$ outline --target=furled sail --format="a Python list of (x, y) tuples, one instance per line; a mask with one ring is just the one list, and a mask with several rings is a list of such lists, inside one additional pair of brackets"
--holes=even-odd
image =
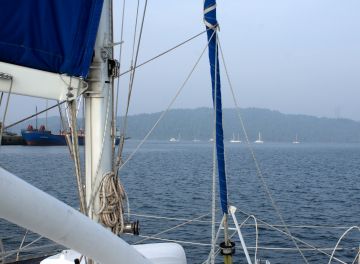
[(63, 0), (59, 1), (47, 0), (33, 0), (29, 1), (17, 0), (8, 1), (6, 0), (1, 0), (0, 19), (0, 61), (51, 72), (60, 73), (65, 73), (71, 76), (82, 76), (86, 78), (91, 60), (102, 8), (103, 0)]
[(222, 120), (222, 111), (221, 88), (220, 75), (218, 55), (217, 34), (218, 24), (216, 17), (216, 0), (205, 0), (204, 5), (204, 20), (206, 27), (207, 31), (209, 56), (210, 68), (212, 84), (212, 93), (214, 109), (216, 110), (216, 144), (217, 162), (219, 182), (220, 196), (221, 205), (223, 213), (227, 214), (228, 210), (227, 191), (226, 174), (225, 170), (224, 147), (223, 129)]

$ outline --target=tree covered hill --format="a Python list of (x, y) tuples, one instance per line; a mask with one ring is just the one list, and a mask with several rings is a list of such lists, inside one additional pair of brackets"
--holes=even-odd
[[(254, 108), (240, 109), (243, 121), (250, 140), (255, 140), (260, 132), (264, 141), (269, 142), (289, 142), (294, 140), (296, 133), (300, 141), (307, 142), (360, 142), (360, 122), (347, 119), (341, 119), (321, 118), (303, 115), (291, 115), (265, 109)], [(158, 125), (149, 139), (167, 140), (172, 137), (178, 137), (179, 134), (182, 140), (187, 140), (197, 139), (204, 140), (208, 140), (212, 138), (214, 122), (213, 119), (213, 110), (209, 108), (199, 108), (195, 109), (177, 109), (169, 111), (165, 117)], [(160, 117), (161, 113), (159, 113), (133, 115), (128, 117), (128, 125), (127, 136), (136, 139), (142, 139)], [(224, 136), (226, 140), (230, 139), (234, 133), (236, 138), (239, 133), (240, 140), (244, 140), (243, 130), (235, 109), (224, 109), (223, 115), (224, 131)], [(50, 117), (48, 120), (48, 126), (55, 134), (60, 128), (59, 117)], [(35, 125), (34, 119), (17, 126), (11, 130), (19, 133), (21, 128), (25, 128), (30, 123)], [(38, 125), (45, 123), (44, 118), (39, 118)], [(120, 126), (122, 118), (118, 117), (117, 122)], [(83, 127), (83, 121), (79, 120), (79, 127)]]

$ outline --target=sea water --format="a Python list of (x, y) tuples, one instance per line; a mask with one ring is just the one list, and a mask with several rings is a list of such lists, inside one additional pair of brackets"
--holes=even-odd
[[(360, 205), (360, 144), (301, 144), (267, 143), (260, 145), (251, 145), (255, 155), (253, 156), (247, 144), (236, 144), (226, 143), (226, 155), (229, 204), (238, 208), (236, 215), (240, 224), (251, 214), (257, 218), (259, 236), (257, 258), (276, 263), (305, 263), (296, 248), (294, 241), (284, 234), (285, 230), (274, 205), (278, 208), (292, 235), (304, 242), (322, 250), (328, 255), (313, 250), (301, 242), (296, 241), (309, 263), (327, 263), (332, 249), (343, 232), (350, 226), (359, 225)], [(150, 141), (145, 143), (120, 172), (121, 180), (125, 187), (129, 199), (131, 220), (140, 220), (140, 237), (126, 235), (122, 237), (131, 243), (179, 241), (185, 249), (189, 263), (201, 263), (206, 260), (210, 251), (211, 235), (211, 210), (213, 166), (212, 154), (213, 146), (208, 142), (182, 142)], [(78, 198), (73, 163), (69, 155), (67, 147), (48, 147), (2, 146), (0, 150), (0, 165), (25, 180), (78, 209)], [(348, 263), (352, 262), (357, 254), (360, 241), (360, 233), (353, 231), (340, 244), (335, 256)], [(0, 236), (6, 249), (10, 250), (18, 247), (25, 231), (3, 220), (0, 220)], [(242, 230), (251, 258), (254, 258), (256, 236), (254, 222), (249, 220)], [(235, 263), (244, 263), (245, 258), (237, 234), (231, 238), (236, 244)], [(126, 145), (124, 160), (134, 151), (139, 141), (129, 140)], [(221, 220), (220, 204), (217, 197), (217, 221)], [(41, 246), (52, 242), (41, 239), (36, 245)], [(35, 233), (27, 237), (27, 243), (36, 238)], [(283, 232), (275, 231), (266, 224), (274, 225)], [(224, 241), (221, 234), (218, 242)], [(216, 261), (221, 264), (221, 255)], [(269, 193), (272, 197), (274, 202), (269, 199)], [(229, 226), (234, 226), (230, 219)], [(267, 183), (265, 188), (262, 179)]]

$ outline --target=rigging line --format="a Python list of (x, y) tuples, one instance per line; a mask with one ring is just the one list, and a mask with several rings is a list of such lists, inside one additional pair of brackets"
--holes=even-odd
[[(111, 92), (110, 89), (106, 89), (108, 93), (107, 105), (106, 109), (105, 118), (104, 130), (103, 134), (101, 147), (100, 149), (100, 153), (96, 168), (95, 175), (96, 176), (95, 179), (96, 179), (99, 172), (100, 166), (102, 159), (105, 142), (105, 138), (106, 138), (108, 124), (110, 103)], [(92, 205), (94, 201), (95, 197), (100, 189), (101, 183), (104, 179), (104, 176), (101, 181), (99, 183), (95, 191), (93, 191), (96, 183), (96, 180), (93, 180), (95, 181), (91, 183), (91, 189), (93, 193), (92, 193), (90, 198), (89, 200), (89, 204), (86, 205), (86, 212), (89, 213), (90, 208)]]
[(337, 242), (333, 250), (329, 260), (328, 264), (330, 264), (334, 256), (336, 250), (338, 246), (342, 240), (351, 230), (356, 229), (360, 232), (360, 227), (358, 226), (353, 226), (351, 227), (344, 232)]
[[(330, 254), (326, 253), (326, 252), (319, 249), (318, 249), (314, 246), (309, 243), (308, 243), (303, 240), (291, 235), (284, 231), (262, 220), (258, 218), (257, 219), (258, 221), (268, 226), (272, 229), (277, 231), (289, 237), (291, 236), (294, 240), (296, 240), (309, 247), (315, 249), (317, 249), (317, 251), (329, 257), (330, 257)], [(334, 259), (343, 264), (347, 264), (345, 262), (339, 259), (334, 257)], [(250, 215), (249, 214), (245, 212), (240, 209), (238, 209), (238, 211), (246, 215)]]
[(9, 90), (5, 107), (4, 112), (3, 118), (1, 123), (0, 126), (0, 147), (2, 144), (2, 138), (5, 127), (5, 122), (7, 114), (7, 112), (11, 95), (13, 83), (13, 78), (11, 77), (10, 81), (10, 85)]
[[(189, 224), (193, 222), (193, 220), (188, 220), (190, 221), (187, 221), (183, 223), (179, 224), (167, 229), (153, 235), (150, 237), (157, 237), (162, 234), (166, 233), (170, 231), (178, 228), (187, 224)], [(134, 244), (138, 244), (143, 242), (149, 239), (150, 238), (145, 238), (141, 240), (135, 242)], [(194, 219), (195, 220), (200, 219), (209, 215), (209, 213), (207, 213), (205, 214), (200, 216)]]
[[(243, 224), (239, 225), (239, 229), (243, 226), (244, 226), (247, 221), (251, 218), (254, 220), (255, 226), (255, 237), (256, 235), (255, 244), (255, 248), (254, 259), (254, 263), (257, 263), (257, 259), (258, 245), (258, 236), (259, 236), (257, 220), (255, 216), (254, 215), (250, 215), (241, 223)], [(252, 247), (247, 247), (250, 248)]]
[(19, 251), (16, 256), (16, 261), (20, 260), (19, 259), (20, 251), (24, 243), (28, 233), (29, 233), (29, 231), (27, 228), (26, 231), (21, 242), (18, 251), (19, 249)]
[(140, 0), (138, 0), (137, 3), (136, 15), (134, 31), (133, 39), (132, 52), (131, 60), (131, 64), (130, 68), (132, 69), (134, 59), (135, 49), (136, 42), (137, 28), (138, 20), (139, 16), (139, 12)]
[[(24, 249), (23, 247), (21, 250), (21, 252), (29, 252), (37, 251), (45, 249), (52, 248), (56, 247), (57, 249), (63, 246), (60, 245), (55, 243), (51, 243), (53, 244), (49, 244), (40, 246), (29, 247)], [(18, 249), (14, 250), (4, 251), (4, 253), (0, 253), (0, 262), (11, 256), (16, 254), (17, 252), (18, 254)], [(5, 258), (2, 258), (3, 257)]]
[(65, 100), (60, 102), (59, 102), (56, 104), (52, 106), (41, 111), (29, 116), (22, 119), (5, 127), (5, 129), (11, 128), (12, 127), (16, 125), (32, 118), (43, 113), (56, 107), (60, 105), (61, 105), (67, 101)]
[[(162, 238), (151, 236), (143, 235), (139, 235), (139, 237), (146, 238), (149, 240), (155, 240), (171, 242), (182, 244), (186, 244), (191, 245), (208, 247), (212, 245), (208, 243), (195, 242), (191, 241), (189, 241), (172, 239)], [(277, 247), (268, 247), (262, 246), (258, 247), (254, 246), (248, 246), (247, 248), (252, 250), (256, 250), (258, 249), (262, 250), (279, 251), (296, 251), (297, 249), (298, 248)], [(313, 251), (321, 249), (322, 250), (331, 251), (334, 249), (332, 248), (319, 248), (315, 249), (307, 248), (302, 248), (302, 250), (307, 251)], [(337, 248), (338, 251), (347, 250), (359, 250), (356, 248)], [(230, 236), (232, 237), (237, 233), (235, 232)], [(242, 249), (242, 245), (239, 245), (238, 248)], [(207, 263), (208, 259), (206, 261), (202, 263)]]
[(80, 203), (80, 209), (81, 213), (87, 215), (86, 204), (84, 190), (82, 181), (82, 177), (80, 161), (80, 157), (78, 140), (77, 125), (77, 105), (76, 107), (77, 100), (73, 100), (69, 102), (68, 102), (71, 119), (71, 137), (72, 135), (71, 141), (73, 153), (73, 159), (75, 167), (75, 172), (78, 188), (78, 192)]
[(146, 238), (148, 240), (155, 240), (171, 242), (184, 244), (200, 246), (208, 246), (212, 245), (208, 243), (194, 242), (181, 240), (170, 239), (155, 237), (153, 236), (139, 235), (139, 237)]
[[(61, 125), (62, 129), (65, 133), (65, 138), (70, 154), (70, 155), (74, 160), (74, 158), (73, 154), (74, 155), (71, 143), (70, 142), (70, 138), (68, 134), (69, 133), (66, 133), (67, 128), (66, 125), (63, 115), (61, 107), (62, 106), (58, 104), (59, 115), (60, 117)], [(59, 104), (59, 101), (58, 102)]]
[[(189, 42), (207, 32), (207, 30), (205, 30), (201, 32), (186, 40), (167, 50), (137, 65), (136, 66), (134, 69), (136, 69), (166, 54), (172, 51)], [(119, 74), (119, 78), (120, 77), (132, 71), (132, 69), (131, 69)]]
[(42, 236), (39, 237), (30, 243), (20, 249), (16, 250), (15, 250), (7, 255), (3, 256), (2, 257), (0, 260), (4, 261), (7, 258), (17, 253), (22, 251), (27, 248), (31, 245), (37, 242), (44, 237)]
[(262, 171), (258, 162), (256, 158), (255, 153), (250, 143), (244, 124), (235, 95), (231, 80), (230, 79), (229, 74), (226, 65), (223, 52), (220, 43), (220, 39), (219, 41), (219, 45), (221, 56), (229, 85), (233, 99), (236, 109), (238, 117), (240, 121), (243, 132), (245, 136), (248, 147), (251, 153), (252, 157), (254, 161), (257, 172), (257, 176), (259, 177), (260, 181), (261, 182), (265, 192), (268, 196), (274, 209), (276, 212), (286, 231), (290, 236), (293, 242), (298, 249), (300, 254), (305, 262), (305, 263), (309, 264), (305, 256), (302, 252), (300, 248), (299, 248), (290, 231), (286, 225), (286, 223), (272, 195), (264, 177)]
[[(115, 171), (118, 172), (118, 168), (121, 162), (121, 155), (122, 155), (125, 138), (125, 134), (127, 129), (127, 120), (130, 104), (134, 81), (136, 70), (135, 66), (136, 68), (140, 47), (143, 30), (145, 18), (147, 7), (148, 0), (146, 0), (144, 6), (143, 14), (140, 28), (139, 37), (137, 44), (136, 52), (134, 62), (132, 58), (132, 62), (131, 67), (132, 71), (130, 77), (128, 92), (127, 102), (125, 115), (123, 121), (122, 131), (120, 139), (121, 142), (120, 142), (118, 150), (118, 158), (116, 164)], [(134, 36), (134, 44), (135, 46), (135, 34)], [(134, 51), (134, 46), (133, 47), (133, 53)], [(139, 6), (139, 1), (138, 4)]]
[[(163, 111), (159, 118), (155, 123), (153, 126), (141, 141), (136, 147), (134, 150), (125, 161), (118, 169), (118, 173), (122, 170), (127, 163), (128, 163), (141, 147), (152, 133), (159, 123), (164, 117), (170, 109), (175, 102), (177, 98), (189, 80), (199, 63), (201, 59), (207, 48), (208, 44), (207, 44), (203, 50), (201, 54), (195, 63), (189, 74), (187, 76), (185, 80), (179, 88), (171, 101), (165, 111)], [(91, 195), (87, 210), (89, 211), (89, 208), (96, 196), (100, 189), (101, 183), (102, 182), (104, 178), (103, 178), (95, 190)], [(99, 167), (100, 166), (98, 166), (96, 174), (97, 175)], [(92, 183), (92, 187), (94, 187), (94, 183)], [(214, 34), (210, 37), (212, 38)], [(100, 157), (100, 159), (102, 155), (101, 153)]]
[(216, 157), (216, 107), (215, 105), (214, 117), (213, 136), (214, 140), (213, 147), (213, 160), (212, 187), (212, 192), (211, 213), (211, 241), (210, 260), (211, 264), (215, 263), (215, 245), (217, 238), (216, 231), (215, 233), (216, 217), (216, 168), (217, 164)]
[[(120, 39), (120, 43), (123, 43), (124, 40), (124, 30), (125, 12), (125, 8), (126, 0), (123, 1), (121, 24)], [(117, 117), (118, 111), (119, 94), (120, 86), (120, 78), (117, 78), (117, 82), (116, 87), (117, 85), (116, 94), (115, 113), (116, 113), (115, 117)], [(119, 55), (118, 59), (119, 63), (119, 73), (121, 68), (122, 54), (122, 50), (123, 44), (119, 46)]]
[[(121, 171), (124, 167), (132, 158), (137, 152), (140, 148), (145, 142), (152, 133), (159, 123), (164, 117), (170, 109), (175, 102), (181, 92), (186, 85), (199, 63), (208, 46), (209, 41), (201, 53), (201, 54), (195, 63), (189, 74), (187, 76), (185, 80), (182, 84), (177, 91), (175, 95), (165, 110), (166, 111), (163, 111), (158, 119), (153, 126), (145, 136), (136, 147), (134, 150), (125, 161), (126, 162), (122, 163), (118, 170)], [(213, 36), (215, 35), (213, 34), (210, 39), (210, 41)]]
[[(308, 229), (317, 228), (322, 228), (327, 229), (325, 228), (334, 229), (347, 229), (350, 227), (348, 226), (336, 226), (318, 225), (287, 225), (288, 227), (295, 228), (310, 228)], [(190, 219), (182, 218), (166, 217), (162, 216), (150, 215), (146, 215), (142, 214), (132, 213), (132, 215), (139, 217), (149, 218), (160, 219), (170, 220), (179, 221), (186, 221)], [(211, 220), (198, 220), (195, 222), (204, 223), (211, 223)], [(283, 227), (283, 225), (282, 225), (275, 224), (271, 226), (278, 227)], [(253, 224), (246, 224), (243, 226), (247, 226), (251, 227), (255, 225)], [(266, 227), (267, 225), (262, 224), (258, 224), (259, 227)], [(216, 223), (218, 224), (221, 222), (217, 221)]]
[[(118, 106), (119, 98), (120, 82), (120, 78), (117, 78), (117, 83), (116, 88), (117, 86), (116, 92), (115, 111), (115, 118), (114, 122), (115, 130), (115, 139), (116, 137), (116, 121), (118, 114)], [(122, 15), (121, 28), (120, 39), (120, 43), (124, 43), (123, 42), (124, 22), (125, 14), (125, 10), (126, 0), (123, 0)], [(119, 64), (119, 73), (121, 68), (122, 62), (122, 54), (123, 44), (121, 44), (119, 47), (119, 54), (118, 58)]]
[(359, 264), (360, 262), (360, 250), (358, 249), (357, 248), (358, 251), (352, 263), (350, 264), (355, 264), (355, 263), (357, 259)]

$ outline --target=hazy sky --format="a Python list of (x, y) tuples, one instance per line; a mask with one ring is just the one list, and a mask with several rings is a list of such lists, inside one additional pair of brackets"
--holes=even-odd
[[(360, 1), (356, 0), (218, 0), (218, 18), (220, 26), (220, 40), (234, 88), (241, 107), (258, 107), (278, 110), (285, 113), (304, 114), (329, 117), (341, 117), (360, 120), (360, 73)], [(161, 111), (165, 109), (188, 74), (206, 44), (206, 36), (204, 35), (185, 46), (139, 69), (136, 74), (132, 101), (130, 114)], [(138, 61), (141, 62), (204, 30), (202, 18), (202, 0), (148, 0), (148, 11), (146, 15), (144, 30)], [(192, 108), (211, 105), (210, 79), (207, 54), (205, 54), (194, 74), (175, 104), (173, 108)], [(135, 16), (135, 0), (126, 2), (124, 57), (122, 67), (123, 71), (129, 68), (129, 59), (131, 55)], [(45, 100), (36, 100), (18, 96), (13, 98), (8, 121), (13, 121), (34, 111), (36, 103), (40, 109), (45, 106)], [(224, 73), (222, 77), (223, 84), (224, 107), (234, 107)], [(115, 7), (116, 39), (119, 40), (119, 29), (122, 1), (116, 0)], [(121, 96), (125, 99), (128, 83), (128, 75), (121, 79)], [(120, 110), (124, 105), (124, 100), (120, 100)], [(142, 7), (145, 0), (140, 0)]]

